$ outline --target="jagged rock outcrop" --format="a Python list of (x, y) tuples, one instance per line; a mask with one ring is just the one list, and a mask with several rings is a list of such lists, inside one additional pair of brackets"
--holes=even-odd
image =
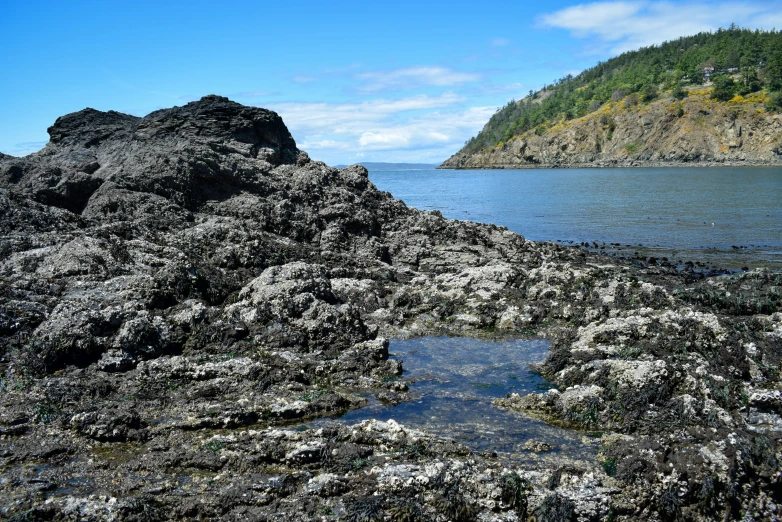
[[(20, 192), (39, 202), (90, 215), (107, 215), (119, 202), (108, 205), (106, 193), (125, 189), (119, 201), (134, 209), (159, 196), (187, 209), (195, 209), (207, 199), (213, 199), (214, 191), (235, 192), (257, 180), (257, 169), (269, 169), (284, 164), (295, 164), (300, 153), (280, 117), (273, 112), (248, 107), (238, 110), (226, 99), (207, 97), (198, 104), (154, 112), (143, 119), (111, 111), (107, 113), (89, 109), (61, 117), (48, 130), (51, 139), (47, 147), (37, 154), (11, 161), (3, 169), (4, 182), (13, 184)], [(94, 198), (90, 207), (86, 208), (88, 201), (105, 183), (109, 183)], [(306, 162), (306, 154), (301, 153), (301, 161)]]
[[(761, 270), (717, 280), (658, 266), (636, 266), (553, 244), (535, 244), (498, 226), (446, 220), (439, 213), (418, 211), (376, 189), (361, 165), (337, 169), (307, 158), (275, 113), (210, 95), (196, 102), (139, 118), (87, 109), (56, 120), (46, 149), (23, 158), (0, 158), (0, 515), (21, 520), (269, 520), (510, 520), (558, 515), (582, 520), (733, 517), (742, 512), (769, 519), (779, 515), (780, 446), (779, 365), (782, 358), (780, 275)], [(538, 415), (570, 427), (614, 430), (603, 437), (603, 466), (572, 466), (564, 454), (530, 469), (508, 469), (495, 454), (478, 455), (442, 437), (373, 421), (354, 426), (298, 431), (285, 425), (363, 405), (367, 394), (409, 399), (400, 361), (389, 358), (388, 337), (430, 334), (529, 335), (551, 336), (555, 348), (541, 369), (562, 391), (500, 400), (497, 405)]]
[(708, 90), (697, 90), (681, 101), (667, 97), (645, 104), (628, 105), (627, 100), (609, 103), (593, 113), (578, 119), (558, 123), (546, 129), (528, 131), (490, 149), (470, 153), (458, 152), (443, 163), (440, 168), (470, 169), (475, 168), (621, 167), (626, 166), (654, 166), (742, 164), (747, 165), (782, 165), (782, 114), (766, 113), (758, 95), (727, 102), (718, 102), (708, 97)]

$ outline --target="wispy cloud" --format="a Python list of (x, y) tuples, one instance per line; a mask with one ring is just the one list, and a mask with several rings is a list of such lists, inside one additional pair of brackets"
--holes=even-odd
[(497, 37), (499, 38), (495, 38), (491, 41), (491, 45), (495, 47), (505, 47), (509, 45), (511, 43), (509, 39), (505, 38), (501, 38)]
[(282, 116), (297, 141), (299, 147), (309, 152), (313, 157), (340, 162), (365, 156), (369, 153), (383, 153), (381, 159), (403, 161), (424, 157), (434, 160), (443, 160), (460, 147), (465, 137), (477, 133), (494, 112), (495, 107), (463, 107), (465, 99), (451, 92), (446, 92), (439, 96), (413, 96), (397, 99), (377, 99), (356, 103), (280, 103), (271, 107)]
[(10, 155), (19, 157), (27, 155), (38, 151), (44, 147), (48, 143), (45, 141), (35, 141), (33, 142), (24, 142), (15, 144), (9, 152)]
[(309, 83), (315, 81), (315, 78), (310, 76), (296, 75), (298, 76), (293, 76), (291, 79), (293, 82), (302, 84)]
[(465, 102), (464, 98), (451, 92), (446, 92), (439, 96), (418, 95), (397, 99), (376, 99), (355, 103), (313, 103), (309, 102), (272, 104), (272, 108), (281, 114), (289, 127), (304, 133), (323, 132), (348, 133), (366, 130), (368, 124), (399, 115), (404, 112), (433, 110), (456, 105)]
[(778, 2), (761, 3), (728, 1), (716, 2), (691, 2), (610, 1), (580, 4), (543, 15), (538, 20), (539, 26), (565, 29), (571, 31), (574, 36), (582, 38), (597, 38), (603, 45), (599, 52), (607, 51), (614, 54), (655, 44), (704, 31), (712, 31), (735, 22), (742, 27), (768, 29), (782, 26), (782, 5)]
[(426, 86), (449, 87), (477, 81), (481, 79), (481, 74), (458, 71), (446, 67), (434, 66), (420, 66), (386, 71), (359, 73), (355, 78), (365, 83), (357, 87), (358, 92), (368, 93), (391, 90), (411, 89)]

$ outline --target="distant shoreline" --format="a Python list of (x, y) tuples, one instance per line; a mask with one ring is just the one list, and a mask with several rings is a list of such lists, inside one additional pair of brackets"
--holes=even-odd
[[(358, 162), (363, 166), (369, 170), (410, 170), (433, 169), (438, 168), (443, 162), (433, 163), (398, 163), (376, 162)], [(349, 165), (336, 165), (336, 168), (344, 168)]]
[(727, 167), (782, 167), (782, 160), (778, 162), (727, 161), (723, 162), (671, 162), (649, 161), (635, 161), (623, 163), (605, 162), (572, 163), (554, 164), (505, 164), (481, 166), (472, 166), (466, 167), (446, 165), (445, 164), (435, 167), (439, 170), (503, 170), (526, 169), (572, 169), (595, 168), (675, 168), (698, 167), (710, 168)]

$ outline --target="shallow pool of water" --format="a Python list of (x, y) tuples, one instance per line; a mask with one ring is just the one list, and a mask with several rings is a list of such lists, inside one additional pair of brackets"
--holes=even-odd
[[(347, 413), (339, 418), (340, 422), (353, 423), (368, 419), (393, 420), (409, 428), (420, 429), (456, 440), (477, 451), (495, 451), (517, 460), (532, 461), (559, 459), (565, 454), (572, 459), (594, 460), (595, 443), (583, 433), (557, 428), (519, 413), (502, 410), (492, 405), (492, 400), (513, 392), (521, 395), (548, 390), (552, 386), (540, 376), (530, 371), (530, 365), (544, 360), (548, 353), (549, 342), (541, 339), (496, 342), (466, 338), (428, 337), (408, 340), (392, 340), (390, 344), (391, 358), (403, 360), (404, 372), (401, 379), (408, 383), (413, 400), (394, 406), (382, 404), (371, 398), (368, 406)], [(551, 451), (539, 452), (529, 450), (528, 441), (543, 441), (552, 447)], [(321, 420), (309, 426), (328, 421)]]

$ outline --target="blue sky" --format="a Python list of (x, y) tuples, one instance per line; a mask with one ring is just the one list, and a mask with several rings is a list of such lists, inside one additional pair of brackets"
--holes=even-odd
[(207, 94), (220, 94), (244, 104), (273, 109), (283, 117), (298, 144), (314, 158), (335, 164), (363, 161), (440, 162), (478, 132), (498, 107), (569, 73), (578, 72), (623, 51), (735, 23), (747, 28), (782, 28), (782, 1), (750, 2), (723, 1), (705, 2), (573, 2), (377, 1), (303, 1), (147, 2), (143, 1), (53, 2), (3, 0), (0, 4), (0, 22), (3, 80), (0, 84), (0, 152), (20, 156), (42, 148), (48, 140), (46, 129), (58, 116), (88, 107), (143, 115), (160, 108), (184, 104)]

